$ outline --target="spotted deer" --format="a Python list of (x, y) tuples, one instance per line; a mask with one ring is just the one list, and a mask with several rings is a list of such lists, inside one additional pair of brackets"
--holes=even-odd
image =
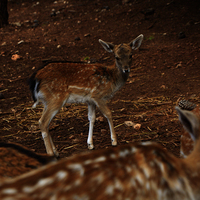
[[(180, 156), (184, 158), (185, 158), (193, 151), (194, 145), (194, 140), (190, 137), (189, 133), (185, 130), (183, 130), (181, 135), (180, 148)], [(196, 115), (200, 117), (200, 110), (199, 106), (186, 100), (181, 100), (178, 104), (179, 107), (184, 110), (188, 110), (192, 112)]]
[(55, 163), (50, 164), (16, 178), (0, 183), (0, 200), (21, 200), (26, 199), (34, 200), (38, 199), (77, 200), (102, 200), (106, 199), (113, 200), (119, 199), (120, 200), (145, 200), (149, 199), (156, 200), (195, 200), (200, 199), (200, 126), (200, 118), (190, 111), (180, 109), (179, 107), (176, 107), (180, 120), (195, 142), (194, 149), (187, 158), (181, 159), (176, 157), (156, 143), (150, 142), (134, 144), (130, 144), (113, 148), (104, 149), (74, 156), (70, 158), (61, 160)]
[(58, 155), (58, 153), (49, 134), (49, 125), (51, 121), (65, 103), (88, 103), (89, 132), (87, 142), (89, 150), (94, 148), (93, 141), (93, 129), (96, 116), (95, 115), (95, 110), (96, 106), (99, 108), (103, 115), (107, 118), (110, 130), (112, 145), (117, 146), (117, 138), (114, 129), (111, 112), (106, 104), (106, 101), (113, 97), (114, 94), (125, 84), (130, 72), (132, 57), (132, 49), (135, 50), (139, 48), (143, 40), (143, 36), (142, 34), (126, 45), (125, 43), (119, 45), (115, 45), (104, 41), (100, 39), (99, 41), (105, 50), (111, 53), (114, 53), (115, 58), (115, 62), (111, 67), (104, 64), (62, 63), (50, 63), (40, 69), (31, 76), (29, 82), (34, 102), (33, 108), (41, 101), (44, 105), (44, 110), (39, 122), (47, 153), (51, 155)]

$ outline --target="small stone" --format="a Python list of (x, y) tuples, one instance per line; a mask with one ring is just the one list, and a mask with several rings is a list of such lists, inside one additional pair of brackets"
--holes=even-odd
[(3, 46), (7, 45), (6, 44), (6, 42), (4, 42), (0, 45)]
[(176, 66), (176, 68), (178, 68), (182, 67), (182, 63), (178, 63)]
[(11, 24), (19, 27), (21, 27), (21, 23), (19, 22), (14, 22)]
[(39, 23), (39, 21), (35, 19), (33, 22), (34, 23)]
[(3, 94), (1, 92), (0, 94), (0, 99), (4, 99), (5, 98)]
[(130, 121), (125, 121), (125, 123), (124, 121), (125, 125), (130, 127), (134, 127), (134, 125), (136, 125), (134, 122)]
[(32, 28), (36, 28), (38, 25), (39, 24), (35, 23), (32, 25)]
[(25, 42), (23, 41), (25, 40), (22, 40), (18, 42), (18, 45)]
[(61, 48), (61, 45), (57, 45), (57, 48)]
[(13, 54), (15, 55), (12, 55), (11, 59), (14, 61), (16, 61), (20, 59), (22, 57), (17, 54)]
[(88, 33), (83, 36), (85, 37), (89, 37), (91, 35)]
[(139, 130), (141, 128), (141, 124), (135, 124), (133, 128), (136, 130)]
[(52, 17), (56, 16), (56, 12), (54, 11), (52, 11), (50, 15)]
[(108, 10), (111, 8), (108, 6), (104, 6), (103, 9)]
[(75, 37), (75, 41), (79, 41), (80, 39), (80, 37)]
[(186, 36), (184, 32), (180, 32), (178, 35), (178, 38), (181, 39), (185, 38)]
[(155, 9), (153, 8), (150, 8), (143, 10), (140, 12), (146, 16), (153, 15), (155, 11)]

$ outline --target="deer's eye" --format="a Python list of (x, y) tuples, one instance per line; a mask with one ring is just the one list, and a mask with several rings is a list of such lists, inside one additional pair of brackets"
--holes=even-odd
[(128, 57), (131, 59), (132, 58), (132, 54)]

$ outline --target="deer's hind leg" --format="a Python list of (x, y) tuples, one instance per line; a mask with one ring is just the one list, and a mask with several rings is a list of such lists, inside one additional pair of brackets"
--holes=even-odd
[(42, 134), (42, 135), (44, 142), (47, 154), (52, 155), (58, 156), (58, 153), (55, 146), (53, 142), (50, 134), (49, 133), (49, 125), (51, 121), (57, 113), (58, 113), (62, 106), (63, 105), (62, 102), (59, 101), (59, 102), (52, 101), (46, 105), (43, 111), (42, 117), (40, 118), (39, 123)]
[(95, 111), (96, 107), (94, 103), (88, 103), (88, 112), (89, 128), (89, 132), (87, 141), (88, 147), (88, 149), (92, 149), (94, 148), (93, 141), (93, 129), (96, 117)]

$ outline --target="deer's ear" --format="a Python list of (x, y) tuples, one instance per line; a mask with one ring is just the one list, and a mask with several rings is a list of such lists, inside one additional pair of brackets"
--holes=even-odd
[(199, 121), (198, 119), (191, 111), (183, 110), (177, 106), (175, 108), (177, 111), (179, 116), (179, 120), (182, 124), (186, 130), (190, 135), (193, 140), (196, 141), (198, 139), (199, 135), (198, 131), (199, 129)]
[(129, 45), (130, 45), (132, 49), (136, 50), (137, 49), (140, 47), (144, 36), (142, 35), (144, 34), (140, 34), (139, 36), (129, 43)]
[(106, 51), (111, 53), (112, 51), (113, 53), (114, 45), (111, 43), (109, 43), (104, 41), (100, 39), (99, 40), (100, 43)]

